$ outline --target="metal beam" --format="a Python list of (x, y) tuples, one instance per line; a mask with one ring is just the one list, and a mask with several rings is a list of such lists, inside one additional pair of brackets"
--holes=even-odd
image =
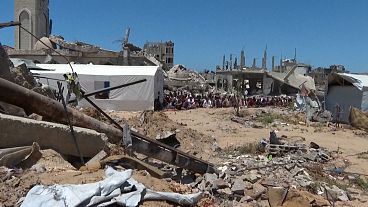
[(13, 22), (15, 21), (10, 21), (12, 22), (0, 23), (0, 29), (3, 28), (14, 26), (19, 26), (22, 24), (18, 21)]
[(147, 81), (146, 79), (142, 79), (142, 80), (135, 81), (120, 85), (106, 88), (102, 89), (87, 93), (83, 94), (84, 97), (88, 97), (93, 95), (97, 95), (96, 94), (108, 91), (117, 89), (133, 85)]

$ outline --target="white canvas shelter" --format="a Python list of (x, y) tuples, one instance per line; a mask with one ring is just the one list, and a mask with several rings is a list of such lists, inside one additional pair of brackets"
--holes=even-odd
[[(154, 102), (159, 96), (162, 103), (163, 87), (164, 80), (162, 69), (158, 66), (123, 66), (103, 65), (81, 64), (72, 64), (73, 69), (78, 75), (81, 87), (88, 93), (103, 88), (116, 86), (135, 81), (146, 79), (145, 82), (140, 83), (126, 87), (113, 90), (106, 94), (94, 96), (90, 96), (94, 103), (103, 109), (108, 110), (131, 111), (153, 110), (154, 106)], [(40, 77), (40, 82), (48, 85), (53, 88), (57, 89), (57, 80), (52, 80), (55, 79), (65, 80), (63, 75), (72, 71), (68, 64), (38, 64), (36, 65), (42, 69), (30, 70), (34, 75)], [(88, 102), (83, 100), (78, 104), (81, 106), (90, 106)], [(64, 96), (66, 95), (67, 89), (66, 81), (63, 81), (64, 91)]]
[(338, 104), (341, 109), (340, 120), (344, 122), (348, 122), (349, 118), (349, 110), (351, 105), (363, 111), (368, 111), (368, 75), (354, 74), (340, 73), (336, 73), (330, 75), (328, 79), (328, 87), (325, 93), (325, 103), (326, 109), (330, 111), (334, 116), (336, 111), (336, 105)]

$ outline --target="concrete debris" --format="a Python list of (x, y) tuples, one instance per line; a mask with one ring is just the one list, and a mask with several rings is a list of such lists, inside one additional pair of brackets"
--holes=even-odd
[(348, 201), (349, 199), (345, 191), (341, 189), (334, 185), (331, 188), (327, 186), (325, 186), (325, 189), (328, 191), (327, 196), (328, 200), (337, 201), (337, 200), (342, 201)]
[(171, 132), (167, 131), (165, 132), (156, 136), (156, 140), (160, 142), (170, 146), (176, 148), (180, 147), (180, 141), (176, 138), (176, 134), (175, 132)]
[(186, 89), (192, 91), (194, 90), (199, 91), (207, 91), (211, 88), (206, 81), (206, 80), (202, 75), (197, 72), (193, 70), (187, 69), (185, 66), (181, 65), (174, 65), (165, 75), (165, 87), (166, 87), (172, 91), (181, 90)]
[[(4, 137), (0, 141), (0, 148), (7, 148), (11, 147), (32, 145), (33, 142), (37, 142), (42, 149), (53, 149), (65, 155), (70, 155), (77, 156), (79, 155), (69, 131), (69, 127), (65, 125), (50, 122), (40, 121), (18, 117), (2, 114), (0, 114), (0, 122), (1, 128), (0, 133), (0, 137)], [(96, 132), (92, 130), (78, 127), (74, 127), (74, 131), (76, 136), (77, 141), (79, 144), (81, 153), (85, 157), (93, 157), (102, 150), (106, 148), (107, 137), (103, 134)]]
[[(305, 137), (293, 136), (292, 131), (308, 132), (309, 120), (325, 123), (331, 121), (331, 112), (321, 110), (321, 105), (316, 98), (303, 95), (296, 98), (296, 110), (288, 108), (294, 101), (294, 97), (286, 96), (248, 96), (248, 91), (242, 96), (214, 91), (202, 75), (181, 65), (174, 66), (165, 75), (166, 98), (171, 98), (167, 103), (177, 103), (179, 96), (183, 105), (187, 101), (192, 107), (166, 107), (176, 114), (178, 109), (189, 109), (186, 114), (196, 113), (197, 107), (209, 114), (209, 110), (217, 110), (222, 113), (216, 117), (216, 125), (212, 125), (210, 118), (205, 124), (211, 127), (205, 132), (199, 132), (189, 127), (198, 123), (193, 118), (189, 123), (184, 120), (171, 120), (166, 112), (143, 111), (142, 115), (127, 119), (121, 117), (118, 112), (106, 112), (114, 118), (110, 119), (105, 112), (90, 108), (80, 109), (66, 108), (73, 124), (76, 137), (82, 156), (87, 160), (91, 158), (84, 167), (76, 158), (79, 154), (66, 123), (64, 108), (55, 98), (55, 91), (49, 90), (48, 86), (40, 84), (29, 71), (29, 67), (37, 67), (31, 62), (21, 61), (16, 64), (9, 62), (6, 53), (0, 47), (0, 86), (3, 91), (0, 95), (0, 138), (0, 182), (0, 202), (7, 206), (15, 205), (19, 198), (28, 194), (22, 205), (35, 206), (44, 199), (53, 204), (88, 205), (96, 205), (101, 203), (134, 206), (145, 200), (164, 200), (182, 205), (217, 206), (319, 206), (351, 201), (368, 202), (368, 196), (364, 196), (364, 182), (356, 175), (347, 173), (345, 162), (336, 167), (334, 162), (340, 152), (329, 151), (315, 142), (311, 142), (309, 146), (304, 145)], [(244, 127), (252, 133), (263, 133), (265, 129), (270, 130), (269, 138), (245, 147), (240, 146), (234, 150), (227, 150), (219, 137), (225, 135), (214, 133), (218, 126), (224, 133), (231, 134)], [(91, 53), (101, 49), (84, 43), (70, 43), (55, 35), (50, 41), (57, 42), (67, 49)], [(234, 107), (235, 111), (230, 112), (227, 121), (231, 119), (237, 127), (217, 122), (225, 118), (224, 113), (228, 113), (227, 107)], [(291, 85), (293, 89), (297, 89), (291, 80), (278, 80), (273, 76), (273, 80)], [(346, 190), (338, 185), (340, 181), (351, 185)], [(106, 167), (106, 179), (101, 181), (101, 171)], [(78, 193), (81, 197), (77, 198), (68, 193), (80, 189)], [(144, 184), (131, 178), (132, 174), (139, 179), (146, 180)], [(54, 62), (52, 54), (44, 61)], [(204, 204), (197, 203), (205, 193)], [(118, 169), (136, 169), (119, 172), (110, 167)], [(284, 136), (276, 136), (278, 131), (286, 132)], [(211, 160), (217, 163), (216, 169), (212, 163), (204, 160)], [(78, 183), (83, 185), (62, 185), (66, 183)], [(174, 191), (175, 193), (162, 192), (161, 188), (167, 190)], [(157, 192), (151, 191), (147, 187), (156, 188)], [(60, 123), (46, 122), (41, 119)], [(361, 184), (362, 190), (356, 189)]]
[(232, 193), (235, 194), (240, 195), (244, 195), (245, 183), (242, 179), (235, 179), (233, 182), (233, 184), (231, 188)]
[(17, 147), (0, 149), (0, 166), (12, 167), (19, 166), (17, 167), (28, 168), (32, 166), (32, 165), (36, 163), (38, 159), (40, 159), (41, 155), (40, 151), (40, 147), (35, 141), (31, 146)]
[(267, 189), (267, 193), (269, 204), (272, 207), (278, 206), (282, 206), (283, 203), (286, 197), (287, 191), (287, 189), (285, 189), (282, 187), (270, 187)]

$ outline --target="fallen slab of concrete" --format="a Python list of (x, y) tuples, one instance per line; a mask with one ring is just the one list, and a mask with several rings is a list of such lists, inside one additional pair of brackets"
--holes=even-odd
[[(6, 148), (24, 146), (32, 145), (33, 142), (37, 142), (40, 145), (41, 149), (52, 149), (62, 154), (68, 155), (79, 156), (68, 126), (50, 122), (40, 121), (19, 117), (2, 114), (0, 114), (0, 124), (1, 128), (0, 133), (0, 148)], [(79, 127), (74, 127), (77, 142), (79, 143), (80, 150), (83, 157), (92, 157), (106, 147), (107, 138), (105, 134), (99, 133), (93, 130)]]

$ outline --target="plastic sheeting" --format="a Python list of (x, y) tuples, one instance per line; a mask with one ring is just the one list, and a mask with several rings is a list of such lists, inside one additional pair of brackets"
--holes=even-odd
[(141, 201), (148, 200), (164, 200), (173, 202), (182, 205), (187, 205), (194, 206), (202, 197), (202, 193), (190, 194), (184, 195), (176, 193), (166, 192), (156, 192), (145, 188), (143, 184), (137, 182), (135, 179), (131, 178), (132, 174), (132, 170), (128, 170), (120, 172), (108, 167), (105, 172), (106, 178), (99, 182), (87, 184), (75, 185), (56, 185), (50, 186), (38, 185), (33, 187), (28, 193), (21, 206), (26, 207), (57, 206), (107, 206), (115, 204), (123, 206), (137, 206)]
[[(78, 75), (81, 87), (88, 92), (90, 92), (107, 87), (112, 87), (139, 80), (146, 79), (145, 82), (140, 83), (126, 87), (113, 90), (108, 93), (108, 98), (104, 99), (93, 96), (89, 97), (102, 109), (109, 110), (133, 111), (154, 110), (154, 100), (160, 95), (160, 100), (162, 103), (163, 97), (163, 72), (159, 66), (123, 66), (101, 65), (90, 65), (77, 64), (72, 65), (74, 70)], [(30, 70), (34, 75), (41, 76), (40, 83), (45, 84), (57, 90), (57, 81), (52, 79), (64, 80), (63, 74), (71, 72), (69, 65), (65, 64), (37, 64), (37, 66), (45, 70)], [(87, 101), (82, 100), (79, 104), (82, 106), (91, 106)], [(67, 93), (65, 81), (63, 83), (64, 89), (64, 96)]]
[(363, 87), (368, 87), (368, 75), (358, 74), (339, 73), (336, 74), (339, 76), (340, 76), (346, 80), (350, 82), (356, 87), (360, 90), (362, 90), (365, 88)]

